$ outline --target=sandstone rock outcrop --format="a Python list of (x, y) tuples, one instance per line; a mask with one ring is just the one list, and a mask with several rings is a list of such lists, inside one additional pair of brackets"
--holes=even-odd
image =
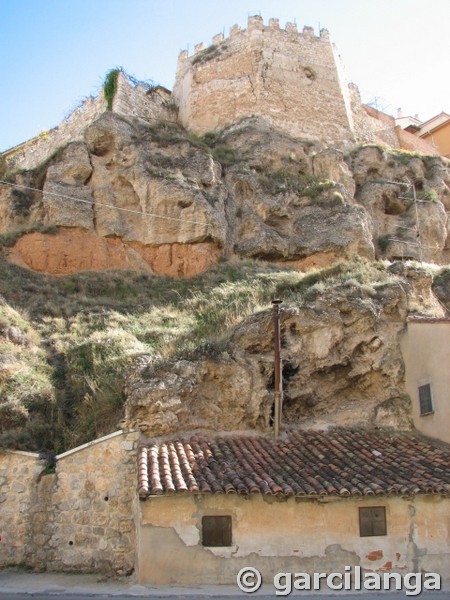
[[(355, 280), (328, 287), (324, 284), (313, 285), (303, 305), (285, 304), (281, 314), (284, 397), (283, 416), (285, 426), (318, 427), (332, 424), (410, 427), (409, 398), (405, 393), (403, 379), (403, 363), (398, 338), (409, 310), (418, 305), (439, 314), (440, 308), (430, 289), (432, 280), (424, 270), (395, 264), (384, 279), (371, 285), (361, 285)], [(273, 412), (273, 324), (271, 311), (265, 311), (246, 318), (231, 333), (226, 346), (215, 353), (206, 352), (193, 359), (184, 358), (161, 365), (150, 358), (141, 357), (127, 383), (126, 426), (137, 427), (150, 436), (160, 436), (171, 432), (201, 429), (218, 431), (255, 429), (266, 431), (270, 429)]]
[[(0, 227), (3, 232), (24, 231), (22, 237), (9, 252), (10, 261), (50, 274), (65, 274), (84, 270), (133, 268), (173, 276), (190, 276), (203, 271), (223, 257), (247, 257), (282, 262), (305, 269), (356, 256), (393, 259), (408, 258), (444, 263), (448, 256), (449, 168), (443, 159), (390, 151), (376, 146), (356, 147), (350, 154), (310, 141), (301, 141), (276, 130), (261, 117), (251, 117), (204, 138), (192, 136), (172, 123), (147, 124), (107, 112), (86, 129), (85, 141), (69, 144), (38, 169), (16, 174), (14, 187), (1, 189)], [(57, 236), (34, 231), (45, 226), (60, 228)], [(76, 252), (81, 243), (84, 252)]]
[(390, 259), (418, 259), (440, 264), (448, 262), (448, 208), (450, 200), (449, 175), (447, 161), (433, 156), (420, 156), (384, 150), (377, 146), (368, 145), (357, 150), (346, 158), (356, 183), (355, 200), (364, 207), (370, 216), (372, 238), (377, 249), (377, 256)]
[[(444, 264), (448, 258), (449, 166), (444, 159), (396, 152), (373, 145), (356, 147), (349, 153), (309, 140), (300, 140), (276, 130), (261, 117), (251, 117), (200, 139), (168, 121), (151, 125), (108, 112), (87, 128), (84, 140), (67, 145), (36, 170), (17, 173), (12, 182), (22, 187), (3, 187), (0, 193), (0, 229), (6, 234), (4, 252), (9, 261), (41, 273), (63, 276), (90, 270), (129, 270), (173, 277), (192, 277), (223, 260), (251, 258), (308, 271), (354, 260), (415, 259)], [(285, 389), (284, 420), (291, 426), (323, 426), (330, 423), (409, 427), (409, 400), (403, 385), (403, 366), (397, 337), (410, 313), (429, 311), (442, 316), (448, 298), (446, 276), (442, 275), (432, 290), (433, 274), (410, 264), (395, 261), (382, 279), (368, 285), (337, 280), (330, 286), (317, 284), (301, 303), (284, 304), (282, 321)], [(163, 363), (153, 354), (139, 357), (126, 385), (126, 427), (137, 427), (150, 436), (191, 429), (270, 429), (272, 416), (273, 382), (271, 314), (262, 312), (249, 317), (230, 331), (225, 347)]]

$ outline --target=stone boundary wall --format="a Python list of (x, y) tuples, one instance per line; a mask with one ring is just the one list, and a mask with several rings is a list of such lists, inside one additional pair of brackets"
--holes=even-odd
[[(37, 136), (15, 147), (8, 150), (2, 154), (11, 169), (31, 169), (36, 167), (47, 159), (59, 148), (75, 141), (83, 141), (86, 128), (104, 113), (107, 109), (102, 89), (98, 96), (88, 98), (56, 127)], [(138, 84), (134, 85), (125, 73), (119, 72), (117, 91), (113, 100), (112, 111), (128, 118), (133, 117), (138, 118), (150, 123), (162, 120), (177, 122), (177, 111), (171, 99), (171, 92), (158, 86), (149, 91), (145, 86)]]
[(33, 505), (34, 493), (37, 488), (40, 476), (45, 467), (45, 461), (41, 460), (38, 454), (25, 452), (11, 451), (0, 451), (0, 568), (9, 565), (22, 565), (29, 564), (32, 559), (31, 513)]
[(400, 148), (427, 155), (441, 156), (439, 151), (432, 143), (413, 134), (403, 129), (399, 126), (396, 126), (396, 131), (399, 141)]
[(409, 132), (404, 130), (396, 124), (395, 118), (372, 107), (361, 103), (359, 91), (356, 85), (350, 84), (351, 105), (356, 139), (358, 143), (378, 143), (393, 148), (401, 149), (416, 152), (427, 155), (435, 155), (440, 156), (438, 150), (431, 144)]
[(46, 462), (36, 454), (6, 451), (0, 452), (0, 567), (11, 565), (27, 566), (37, 570), (50, 570), (113, 573), (123, 574), (132, 572), (135, 564), (137, 496), (137, 455), (138, 433), (126, 433), (119, 431), (69, 451), (56, 457), (55, 472), (46, 472)]

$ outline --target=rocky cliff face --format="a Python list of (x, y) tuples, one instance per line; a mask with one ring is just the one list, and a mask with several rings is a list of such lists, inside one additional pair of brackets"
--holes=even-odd
[[(410, 312), (442, 316), (449, 297), (446, 271), (435, 279), (426, 269), (404, 263), (406, 258), (444, 265), (448, 260), (449, 162), (443, 159), (387, 150), (373, 145), (356, 147), (349, 154), (314, 142), (297, 140), (273, 129), (261, 118), (249, 118), (220, 132), (199, 138), (168, 122), (148, 124), (106, 112), (86, 130), (84, 141), (66, 145), (38, 169), (10, 174), (11, 187), (2, 186), (0, 193), (0, 224), (6, 260), (43, 274), (66, 276), (80, 271), (119, 270), (145, 271), (145, 276), (190, 277), (206, 271), (217, 262), (238, 259), (257, 259), (306, 271), (318, 269), (303, 294), (288, 286), (282, 312), (284, 400), (284, 418), (287, 425), (362, 424), (410, 427), (409, 402), (403, 383), (403, 364), (397, 339)], [(140, 353), (127, 377), (125, 427), (139, 427), (145, 434), (157, 436), (189, 429), (270, 429), (273, 409), (272, 319), (269, 310), (253, 313), (236, 319), (221, 340), (191, 355), (178, 356), (171, 350)], [(367, 276), (341, 275), (344, 264), (366, 264)], [(48, 327), (47, 307), (43, 309), (43, 329), (70, 332), (73, 321)], [(153, 334), (149, 332), (136, 340), (136, 347)], [(70, 282), (67, 289), (77, 288), (78, 283)]]
[[(284, 304), (281, 314), (284, 402), (283, 410), (284, 426), (321, 427), (328, 425), (360, 425), (410, 427), (410, 400), (404, 390), (404, 367), (397, 335), (404, 329), (407, 312), (420, 305), (422, 310), (442, 314), (442, 309), (431, 291), (432, 278), (426, 271), (394, 263), (388, 271), (378, 275), (372, 270), (370, 284), (362, 284), (356, 279), (321, 281), (310, 288), (303, 301)], [(204, 429), (219, 431), (255, 429), (266, 431), (272, 427), (274, 374), (273, 357), (273, 321), (271, 311), (267, 310), (245, 319), (231, 332), (225, 347), (216, 352), (207, 351), (191, 359), (174, 360), (161, 365), (149, 358), (141, 357), (128, 381), (125, 426), (137, 427), (150, 436), (159, 436), (178, 431)]]
[[(50, 234), (42, 230), (22, 234), (8, 252), (10, 260), (35, 270), (58, 275), (109, 268), (134, 269), (173, 276), (190, 276), (205, 270), (223, 257), (248, 257), (281, 262), (302, 268), (325, 265), (357, 255), (369, 258), (421, 258), (429, 262), (444, 263), (448, 257), (449, 168), (443, 159), (387, 151), (375, 146), (358, 147), (348, 155), (313, 142), (303, 142), (276, 131), (260, 118), (247, 119), (216, 135), (198, 138), (167, 122), (151, 126), (107, 112), (86, 130), (85, 141), (69, 144), (38, 169), (14, 175), (13, 182), (26, 187), (1, 188), (0, 223), (1, 232), (25, 231), (50, 226), (59, 230)], [(42, 194), (26, 188), (41, 188)]]

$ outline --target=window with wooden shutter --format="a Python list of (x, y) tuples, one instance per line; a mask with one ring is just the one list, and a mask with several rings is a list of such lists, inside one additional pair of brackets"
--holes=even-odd
[(385, 507), (381, 506), (376, 507), (371, 507), (359, 508), (360, 537), (373, 536), (383, 536), (387, 534)]
[(431, 391), (431, 384), (427, 384), (419, 386), (419, 393), (420, 413), (421, 417), (423, 415), (429, 414), (433, 412), (432, 400)]
[(232, 542), (232, 521), (231, 516), (225, 515), (218, 516), (202, 516), (202, 546), (231, 546)]

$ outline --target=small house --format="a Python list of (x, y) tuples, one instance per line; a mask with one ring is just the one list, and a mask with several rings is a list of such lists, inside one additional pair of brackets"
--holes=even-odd
[(137, 561), (139, 582), (155, 584), (233, 584), (240, 569), (249, 566), (258, 569), (265, 581), (279, 572), (342, 572), (357, 564), (365, 572), (389, 572), (400, 573), (433, 572), (446, 577), (450, 560), (449, 536), (450, 516), (450, 447), (409, 432), (332, 429), (327, 431), (299, 431), (286, 434), (278, 439), (254, 435), (227, 434), (219, 437), (195, 435), (147, 443), (139, 450), (139, 492), (140, 500), (137, 529)]

